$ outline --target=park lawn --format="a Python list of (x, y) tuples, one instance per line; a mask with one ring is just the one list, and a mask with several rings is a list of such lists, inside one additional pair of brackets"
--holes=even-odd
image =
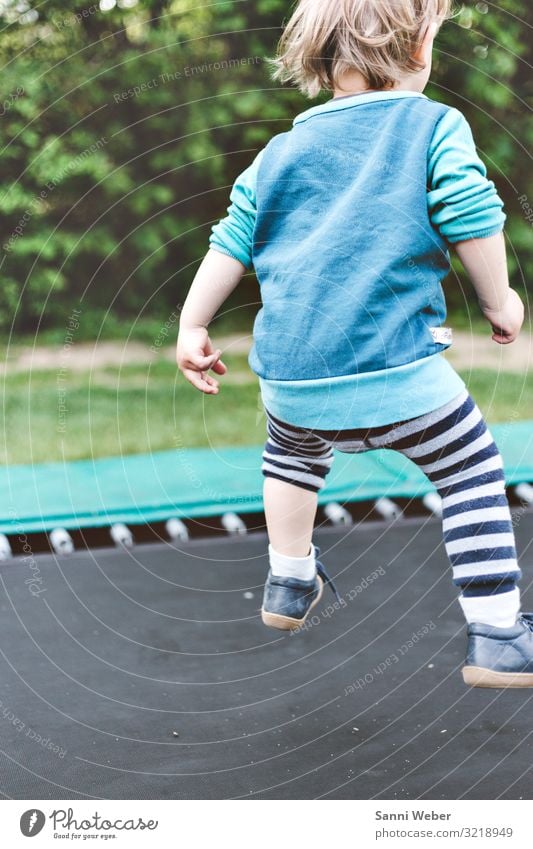
[[(231, 372), (231, 381), (215, 396), (207, 396), (194, 389), (182, 376), (173, 363), (161, 360), (151, 364), (95, 369), (86, 372), (70, 371), (59, 384), (56, 370), (45, 370), (13, 373), (3, 379), (3, 421), (0, 460), (2, 464), (27, 463), (92, 458), (164, 450), (178, 446), (239, 445), (262, 441), (264, 432), (263, 418), (257, 410), (259, 386), (247, 367), (245, 356), (224, 357)], [(67, 408), (62, 415), (59, 404)]]
[[(224, 356), (229, 369), (226, 384), (221, 377), (221, 390), (217, 396), (205, 396), (189, 385), (177, 371), (173, 363), (161, 360), (151, 364), (97, 369), (89, 372), (69, 372), (59, 385), (57, 372), (51, 370), (14, 373), (3, 380), (3, 421), (0, 460), (2, 464), (36, 463), (142, 453), (182, 447), (262, 444), (265, 436), (265, 418), (260, 401), (257, 379), (249, 370), (244, 355)], [(462, 373), (462, 377), (489, 423), (533, 419), (533, 375), (478, 369)], [(61, 400), (67, 409), (60, 415), (59, 404)]]

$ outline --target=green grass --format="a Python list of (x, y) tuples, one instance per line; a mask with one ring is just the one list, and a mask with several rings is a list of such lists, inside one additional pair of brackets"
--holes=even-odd
[[(70, 372), (59, 385), (55, 371), (34, 371), (30, 374), (20, 373), (8, 377), (3, 384), (3, 419), (0, 463), (36, 463), (54, 460), (88, 458), (163, 450), (177, 446), (236, 445), (262, 441), (264, 425), (258, 412), (258, 385), (245, 370), (246, 357), (225, 357), (235, 382), (228, 382), (217, 396), (205, 396), (187, 383), (172, 363), (161, 361), (151, 365), (101, 369), (90, 372)], [(66, 407), (64, 415), (60, 414), (59, 406), (62, 401)]]
[(498, 371), (487, 369), (473, 369), (467, 372), (459, 372), (488, 423), (516, 421), (527, 419), (533, 420), (533, 373), (519, 373)]
[[(3, 384), (3, 420), (0, 462), (12, 464), (101, 457), (162, 450), (180, 446), (225, 446), (263, 443), (265, 434), (265, 421), (260, 404), (257, 380), (247, 367), (246, 356), (224, 357), (229, 368), (228, 379), (217, 396), (205, 396), (189, 385), (171, 362), (159, 361), (152, 365), (101, 369), (90, 372), (69, 372), (60, 386), (55, 371), (37, 371), (9, 375)], [(471, 393), (489, 423), (533, 418), (533, 376), (479, 369), (462, 375)], [(66, 415), (60, 418), (58, 389), (65, 390)]]

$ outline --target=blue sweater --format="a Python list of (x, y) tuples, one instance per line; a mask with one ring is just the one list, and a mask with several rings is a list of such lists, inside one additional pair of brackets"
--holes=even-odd
[(371, 92), (334, 99), (297, 115), (290, 131), (275, 135), (233, 185), (227, 217), (213, 227), (209, 245), (255, 268), (261, 291), (262, 306), (256, 317), (249, 363), (259, 378), (264, 405), (278, 418), (299, 426), (332, 429), (379, 426), (420, 415), (450, 401), (465, 385), (442, 354), (452, 341), (444, 326), (446, 306), (441, 283), (449, 270), (448, 243), (492, 235), (503, 228), (502, 203), (477, 154), (468, 124), (459, 112), (413, 91)]

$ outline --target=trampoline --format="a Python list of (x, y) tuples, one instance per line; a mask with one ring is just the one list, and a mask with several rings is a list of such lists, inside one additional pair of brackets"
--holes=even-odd
[[(341, 608), (327, 592), (303, 632), (290, 634), (264, 628), (258, 615), (267, 566), (265, 533), (139, 545), (131, 549), (111, 548), (77, 551), (68, 558), (47, 554), (1, 562), (1, 723), (2, 795), (14, 799), (528, 799), (533, 797), (532, 691), (466, 689), (460, 674), (465, 648), (465, 630), (441, 537), (440, 519), (430, 516), (316, 529), (315, 539), (344, 599)], [(532, 575), (532, 510), (515, 512), (518, 553), (526, 576)], [(533, 593), (523, 580), (524, 609), (533, 609)]]

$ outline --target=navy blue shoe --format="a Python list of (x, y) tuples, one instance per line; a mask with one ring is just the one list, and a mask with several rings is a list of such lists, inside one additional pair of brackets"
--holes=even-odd
[[(274, 576), (270, 569), (265, 585), (261, 614), (263, 623), (267, 626), (284, 630), (293, 630), (299, 628), (305, 621), (310, 611), (319, 601), (322, 595), (324, 584), (329, 584), (339, 603), (341, 600), (334, 584), (320, 561), (316, 560), (317, 575), (311, 580), (307, 581), (294, 578)], [(315, 554), (319, 555), (320, 549), (315, 546)]]
[(466, 684), (476, 687), (499, 688), (533, 688), (533, 613), (522, 613), (513, 627), (500, 628), (478, 623), (471, 623), (468, 628), (468, 642), (466, 664), (463, 668), (463, 678)]

